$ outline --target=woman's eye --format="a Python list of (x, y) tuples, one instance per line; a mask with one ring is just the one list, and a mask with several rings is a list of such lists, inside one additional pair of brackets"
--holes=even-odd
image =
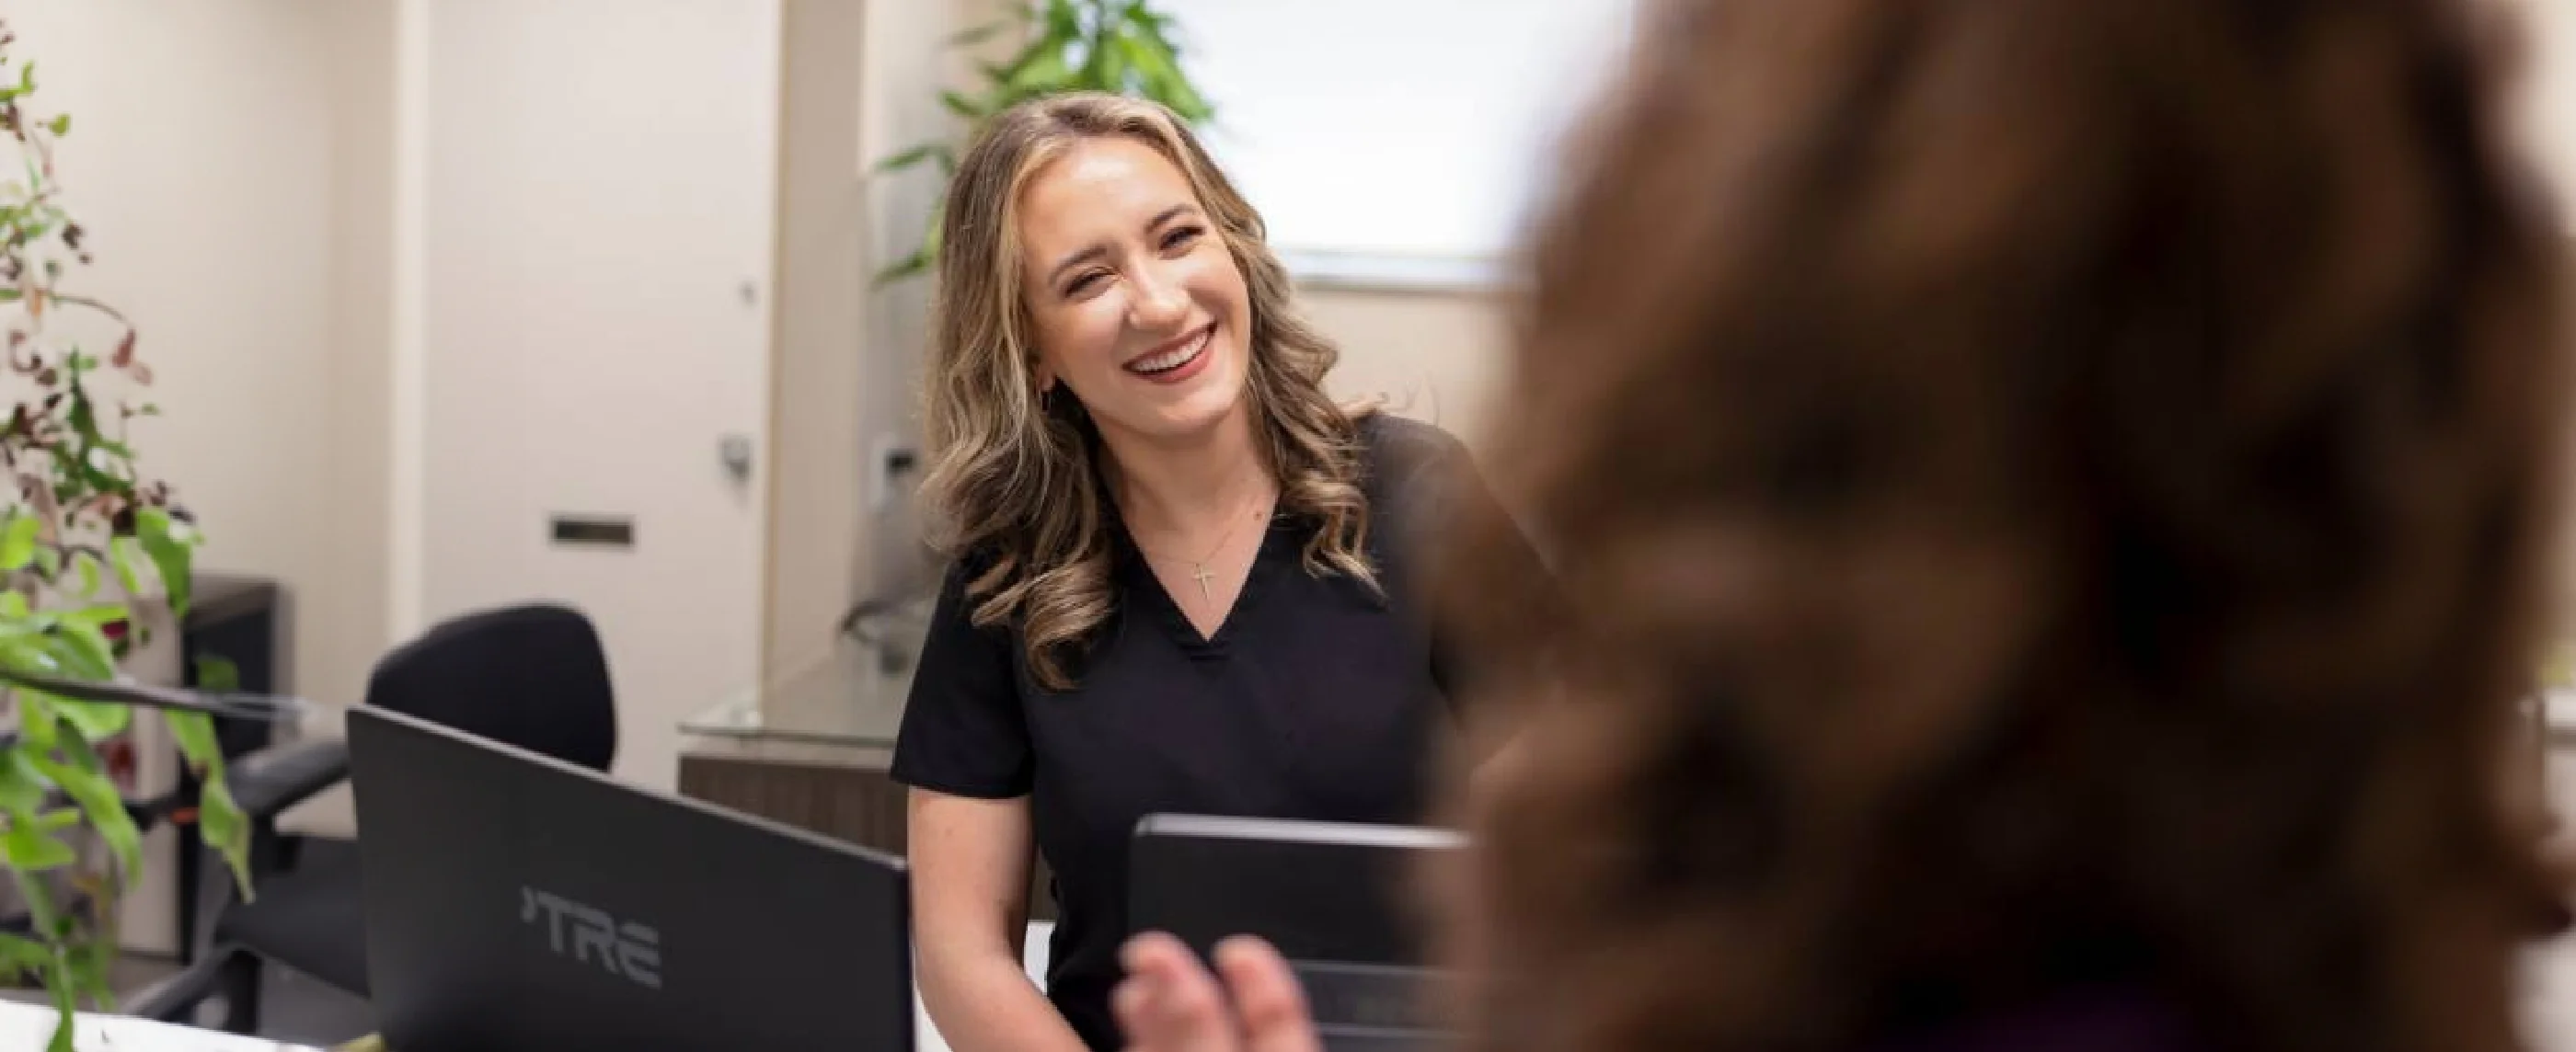
[(1093, 271), (1084, 274), (1078, 277), (1066, 287), (1065, 294), (1069, 296), (1078, 296), (1097, 286), (1098, 282), (1106, 277), (1105, 272)]
[(1184, 226), (1167, 233), (1162, 245), (1167, 250), (1179, 248), (1195, 241), (1204, 233), (1203, 228), (1196, 226)]

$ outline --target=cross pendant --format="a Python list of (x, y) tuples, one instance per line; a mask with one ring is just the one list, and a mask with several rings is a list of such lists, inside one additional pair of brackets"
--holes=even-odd
[(1214, 575), (1208, 571), (1203, 563), (1194, 563), (1194, 570), (1192, 576), (1197, 582), (1201, 592), (1203, 602), (1212, 601), (1212, 597), (1209, 587), (1209, 582)]

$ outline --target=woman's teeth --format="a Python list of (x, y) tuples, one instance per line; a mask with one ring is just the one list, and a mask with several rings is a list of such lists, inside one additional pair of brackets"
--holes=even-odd
[(1209, 332), (1203, 330), (1196, 339), (1176, 349), (1138, 360), (1127, 367), (1133, 371), (1150, 374), (1169, 371), (1190, 362), (1206, 345)]

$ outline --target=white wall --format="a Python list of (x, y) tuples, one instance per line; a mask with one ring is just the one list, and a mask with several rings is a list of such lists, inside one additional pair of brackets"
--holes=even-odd
[(2522, 103), (2523, 127), (2557, 191), (2570, 236), (2576, 237), (2576, 0), (2515, 0), (2526, 14), (2526, 53), (2530, 58)]
[(208, 533), (203, 568), (275, 576), (298, 601), (302, 639), (292, 652), (294, 685), (316, 696), (349, 697), (366, 626), (342, 616), (363, 580), (351, 543), (374, 529), (365, 478), (363, 429), (373, 395), (350, 367), (364, 358), (362, 269), (343, 267), (345, 212), (368, 207), (339, 184), (350, 165), (351, 106), (364, 98), (347, 83), (364, 51), (351, 45), (373, 0), (334, 3), (325, 18), (306, 0), (11, 0), (0, 7), (19, 37), (17, 55), (37, 61), (41, 100), (75, 115), (58, 159), (70, 202), (89, 228), (98, 263), (81, 283), (127, 311), (141, 327), (141, 352), (159, 375), (153, 395), (168, 415), (138, 423), (135, 438), (147, 469), (173, 481)]

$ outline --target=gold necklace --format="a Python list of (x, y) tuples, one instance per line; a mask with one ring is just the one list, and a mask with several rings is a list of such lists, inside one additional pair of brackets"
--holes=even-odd
[[(1257, 503), (1247, 514), (1233, 516), (1233, 522), (1210, 548), (1204, 557), (1193, 560), (1178, 560), (1189, 562), (1192, 568), (1190, 576), (1197, 584), (1202, 595), (1202, 603), (1212, 603), (1212, 595), (1209, 584), (1215, 575), (1207, 569), (1207, 565), (1226, 545), (1245, 520), (1262, 516), (1257, 514), (1261, 507)], [(1171, 558), (1147, 549), (1139, 542), (1137, 546), (1149, 556), (1166, 559)]]

